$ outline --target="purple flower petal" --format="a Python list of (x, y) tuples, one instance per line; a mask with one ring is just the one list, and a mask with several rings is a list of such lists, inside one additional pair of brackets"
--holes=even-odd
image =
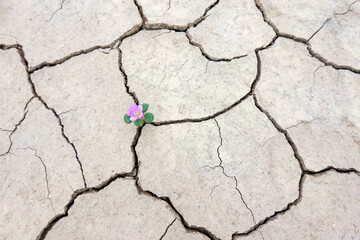
[(135, 104), (131, 104), (130, 106), (130, 110), (135, 111), (137, 109), (137, 105)]
[(136, 121), (137, 119), (141, 119), (143, 116), (144, 115), (142, 111), (143, 109), (142, 105), (131, 104), (129, 109), (126, 112), (126, 113), (130, 118), (131, 121)]

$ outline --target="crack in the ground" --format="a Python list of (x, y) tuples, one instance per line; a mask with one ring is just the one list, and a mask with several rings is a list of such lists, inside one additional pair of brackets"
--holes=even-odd
[(77, 51), (70, 54), (60, 59), (50, 62), (43, 62), (35, 66), (29, 68), (29, 73), (31, 74), (45, 67), (52, 67), (61, 64), (74, 57), (77, 56), (89, 53), (95, 50), (100, 49), (107, 49), (113, 47), (113, 44), (114, 46), (116, 42), (113, 42), (113, 43), (106, 45), (99, 45), (91, 47), (87, 49)]
[(51, 16), (47, 21), (46, 19), (46, 22), (50, 22), (55, 14), (63, 8), (63, 3), (64, 5), (65, 0), (62, 0), (60, 7), (53, 12)]
[[(238, 59), (246, 56), (247, 55), (236, 56), (232, 58), (219, 58), (213, 57), (207, 54), (203, 46), (195, 41), (188, 32), (188, 28), (194, 27), (194, 28), (206, 18), (208, 12), (219, 3), (219, 0), (216, 1), (207, 8), (204, 12), (204, 14), (194, 21), (183, 26), (175, 25), (171, 25), (164, 23), (148, 24), (146, 16), (144, 15), (142, 6), (135, 0), (133, 1), (137, 8), (142, 21), (141, 25), (136, 25), (109, 44), (105, 45), (98, 45), (85, 49), (74, 52), (60, 59), (50, 62), (43, 62), (33, 67), (29, 67), (29, 72), (30, 74), (45, 67), (52, 67), (65, 62), (73, 57), (89, 53), (95, 50), (102, 49), (113, 49), (117, 44), (120, 45), (122, 41), (128, 37), (132, 36), (143, 30), (170, 30), (180, 32), (184, 32), (189, 41), (190, 44), (199, 48), (202, 54), (207, 60), (217, 62), (224, 61), (228, 62), (234, 59)], [(356, 73), (360, 73), (360, 69), (357, 69), (350, 66), (336, 64), (327, 60), (317, 53), (313, 51), (309, 42), (309, 39), (300, 38), (289, 34), (280, 32), (279, 30), (266, 14), (264, 7), (259, 0), (255, 0), (255, 4), (261, 13), (265, 22), (271, 27), (276, 34), (276, 38), (281, 37), (293, 40), (307, 45), (308, 50), (311, 56), (317, 59), (321, 62), (338, 70), (348, 70)], [(18, 48), (18, 44), (10, 45), (0, 44), (0, 49)]]
[(128, 178), (132, 178), (132, 173), (119, 173), (114, 175), (105, 181), (94, 187), (87, 187), (76, 190), (71, 196), (69, 202), (65, 205), (64, 209), (64, 213), (59, 214), (53, 217), (48, 223), (41, 231), (37, 237), (36, 236), (36, 240), (44, 240), (49, 232), (54, 226), (57, 222), (63, 218), (68, 216), (68, 213), (71, 207), (74, 205), (76, 198), (84, 194), (98, 192), (103, 189), (110, 185), (111, 183), (120, 178), (126, 179)]
[[(125, 38), (132, 36), (143, 30), (153, 30), (166, 29), (176, 31), (184, 32), (190, 44), (199, 48), (203, 56), (210, 61), (230, 61), (244, 56), (235, 57), (230, 59), (215, 58), (208, 55), (200, 43), (195, 42), (191, 37), (187, 31), (191, 27), (195, 27), (204, 20), (211, 9), (218, 4), (219, 0), (216, 1), (205, 10), (204, 14), (194, 21), (183, 26), (173, 25), (169, 25), (164, 23), (154, 24), (148, 24), (141, 5), (135, 0), (134, 3), (138, 9), (140, 16), (142, 20), (142, 24), (133, 26), (130, 30), (125, 33), (108, 45), (100, 45), (72, 53), (67, 56), (53, 62), (44, 62), (33, 67), (29, 68), (23, 49), (19, 44), (10, 45), (0, 44), (0, 49), (5, 50), (13, 48), (17, 49), (28, 74), (28, 79), (34, 95), (47, 109), (52, 111), (57, 118), (61, 127), (63, 137), (72, 146), (81, 170), (84, 182), (85, 188), (77, 190), (73, 193), (69, 202), (64, 208), (64, 213), (56, 215), (45, 227), (40, 233), (36, 239), (45, 239), (46, 235), (57, 222), (64, 217), (68, 216), (68, 212), (78, 196), (91, 192), (98, 192), (110, 184), (117, 179), (121, 178), (125, 179), (129, 178), (134, 179), (136, 188), (140, 194), (144, 194), (158, 200), (165, 201), (175, 214), (181, 221), (182, 225), (188, 230), (194, 232), (198, 232), (206, 236), (210, 239), (219, 239), (215, 235), (205, 228), (191, 225), (189, 225), (181, 214), (174, 206), (169, 197), (163, 196), (159, 196), (148, 190), (143, 190), (140, 184), (138, 176), (139, 168), (139, 162), (136, 150), (136, 146), (141, 134), (142, 127), (138, 128), (131, 147), (134, 159), (134, 169), (129, 173), (119, 173), (114, 175), (105, 181), (95, 187), (87, 187), (81, 163), (77, 156), (77, 151), (74, 144), (70, 142), (64, 132), (64, 126), (59, 115), (54, 109), (49, 107), (43, 99), (37, 94), (34, 83), (32, 81), (30, 75), (34, 72), (46, 67), (51, 67), (62, 63), (73, 57), (88, 53), (98, 49), (112, 49), (116, 48), (120, 50), (119, 46)], [(306, 175), (316, 176), (322, 174), (332, 171), (339, 173), (353, 173), (360, 175), (358, 170), (351, 168), (347, 169), (337, 168), (330, 166), (319, 171), (313, 171), (306, 168), (304, 162), (298, 152), (296, 146), (287, 132), (273, 119), (269, 113), (261, 107), (257, 101), (254, 91), (256, 85), (260, 78), (261, 72), (261, 60), (258, 52), (267, 48), (273, 45), (278, 37), (290, 39), (305, 44), (311, 56), (315, 57), (321, 62), (336, 69), (348, 70), (360, 74), (360, 70), (348, 66), (340, 65), (330, 62), (312, 50), (309, 40), (301, 38), (288, 34), (280, 32), (267, 16), (259, 0), (255, 0), (256, 6), (262, 14), (264, 21), (270, 25), (276, 34), (271, 43), (264, 47), (256, 49), (257, 65), (258, 70), (249, 92), (244, 96), (228, 107), (212, 115), (203, 118), (178, 120), (158, 122), (151, 124), (155, 126), (174, 124), (188, 122), (199, 122), (213, 119), (217, 122), (214, 118), (232, 109), (250, 96), (253, 96), (257, 108), (267, 116), (277, 130), (283, 134), (291, 147), (302, 171), (298, 188), (298, 197), (281, 210), (275, 211), (273, 215), (267, 217), (256, 224), (246, 232), (233, 234), (232, 238), (239, 236), (247, 236), (268, 222), (274, 219), (279, 215), (288, 211), (292, 206), (296, 205), (301, 201), (303, 185)], [(135, 93), (130, 91), (127, 80), (127, 76), (122, 66), (121, 51), (119, 51), (119, 68), (125, 78), (124, 83), (128, 94), (133, 98), (135, 102), (138, 102)], [(236, 188), (242, 197), (241, 193), (237, 187), (237, 180), (235, 176)], [(219, 155), (220, 166), (222, 161)], [(226, 174), (223, 168), (223, 173)], [(217, 150), (219, 154), (219, 147)]]
[(220, 167), (221, 168), (224, 175), (228, 178), (235, 180), (235, 188), (236, 190), (239, 194), (243, 203), (247, 209), (250, 213), (252, 217), (254, 224), (256, 224), (255, 218), (253, 212), (245, 201), (243, 195), (238, 187), (238, 181), (236, 177), (237, 176), (231, 176), (226, 173), (225, 170), (224, 166), (222, 165), (223, 161), (220, 155), (220, 148), (221, 148), (223, 144), (223, 140), (220, 126), (215, 117), (214, 120), (217, 126), (220, 140), (220, 144), (217, 148), (217, 153), (219, 161), (220, 161), (218, 165), (210, 168), (214, 169), (218, 167)]
[[(220, 183), (216, 185), (211, 189), (210, 196), (212, 199), (213, 197), (212, 196), (215, 189), (216, 188), (220, 186), (222, 184)], [(209, 165), (208, 167), (210, 167)], [(212, 168), (212, 167), (211, 166), (211, 168)]]
[(181, 213), (177, 210), (172, 202), (169, 197), (165, 196), (159, 196), (149, 190), (144, 190), (141, 186), (139, 182), (139, 179), (136, 175), (135, 179), (135, 183), (139, 193), (142, 194), (152, 197), (152, 198), (166, 202), (171, 209), (174, 213), (180, 220), (182, 224), (185, 228), (186, 229), (191, 232), (197, 232), (202, 234), (212, 240), (221, 240), (208, 230), (206, 228), (193, 225), (190, 225), (185, 219)]
[[(134, 0), (134, 4), (135, 4), (138, 10), (140, 16), (142, 20), (141, 24), (134, 25), (133, 27), (116, 39), (109, 44), (103, 45), (98, 45), (85, 49), (74, 52), (64, 57), (51, 62), (46, 62), (46, 61), (32, 67), (28, 67), (28, 71), (30, 74), (41, 69), (45, 67), (52, 67), (61, 64), (74, 57), (89, 53), (95, 50), (107, 49), (111, 49), (118, 48), (123, 40), (129, 37), (134, 35), (143, 30), (150, 30), (148, 31), (157, 30), (169, 30), (181, 32), (185, 32), (191, 27), (195, 27), (201, 22), (206, 19), (206, 13), (216, 6), (219, 0), (216, 1), (205, 9), (204, 14), (194, 21), (183, 26), (173, 25), (165, 24), (167, 23), (148, 24), (146, 16), (144, 15), (142, 6), (138, 2), (137, 0)], [(193, 45), (199, 48), (204, 56), (206, 56), (208, 60), (213, 61), (231, 61), (230, 59), (226, 59), (216, 58), (210, 56), (202, 49), (198, 46), (199, 44), (189, 39), (189, 42)], [(0, 49), (18, 48), (19, 44), (10, 45), (0, 44)], [(240, 58), (245, 56), (240, 56), (232, 58), (235, 59)]]
[(13, 44), (9, 45), (3, 44), (0, 43), (0, 50), (3, 50), (16, 49), (21, 45), (18, 44)]
[(13, 143), (11, 138), (13, 134), (17, 131), (18, 128), (22, 123), (25, 119), (28, 112), (26, 110), (31, 101), (36, 97), (32, 96), (26, 103), (24, 108), (23, 110), (24, 112), (22, 117), (15, 125), (13, 129), (11, 130), (6, 129), (2, 129), (0, 128), (1, 131), (8, 132), (10, 133), (8, 137), (10, 142), (10, 144), (7, 151), (1, 154), (0, 153), (0, 157), (3, 156), (4, 156), (10, 153)]
[(207, 15), (207, 13), (217, 5), (220, 1), (221, 0), (217, 0), (215, 1), (211, 4), (211, 5), (206, 8), (202, 16), (201, 16), (193, 22), (191, 27), (195, 27), (194, 28), (204, 20), (206, 19)]
[(151, 125), (156, 126), (161, 126), (165, 125), (178, 124), (191, 122), (193, 123), (206, 121), (214, 118), (232, 109), (238, 105), (242, 102), (246, 100), (252, 94), (249, 92), (246, 94), (241, 98), (229, 106), (213, 114), (200, 118), (189, 118), (177, 120), (168, 120), (164, 121), (156, 122), (151, 123)]
[(146, 16), (144, 14), (142, 6), (141, 6), (137, 0), (134, 0), (134, 4), (135, 4), (138, 10), (138, 12), (142, 20), (142, 25), (143, 27), (148, 20)]
[[(310, 43), (310, 39), (314, 37), (326, 23), (327, 22), (324, 23), (322, 27), (315, 32), (309, 39), (307, 39), (300, 37), (295, 36), (290, 34), (281, 32), (277, 27), (270, 19), (266, 13), (265, 9), (259, 0), (254, 0), (256, 6), (261, 13), (263, 17), (263, 20), (271, 27), (278, 37), (280, 37), (292, 40), (296, 42), (302, 43), (305, 44), (310, 55), (326, 65), (332, 67), (337, 70), (347, 70), (357, 74), (360, 74), (360, 69), (355, 68), (351, 66), (344, 65), (340, 65), (329, 61), (313, 50)], [(350, 11), (352, 5), (356, 3), (359, 0), (357, 0), (350, 5), (348, 11), (344, 13), (342, 13), (345, 14)], [(341, 13), (337, 15), (343, 15)]]
[[(2, 156), (4, 156), (10, 153), (13, 143), (11, 138), (13, 134), (17, 131), (18, 128), (26, 118), (26, 116), (28, 112), (28, 111), (23, 110), (25, 111), (22, 117), (19, 121), (20, 122), (16, 123), (14, 129), (10, 131), (11, 130), (1, 130), (3, 131), (10, 132), (9, 136), (8, 136), (10, 143), (10, 144), (6, 152), (0, 154), (0, 158)], [(28, 101), (30, 102), (32, 99), (32, 98)]]
[[(0, 33), (0, 35), (10, 37), (14, 39), (17, 44), (18, 44), (19, 40), (18, 39), (15, 35), (11, 34), (6, 34)], [(7, 45), (5, 44), (1, 44), (0, 42), (0, 46), (3, 45)], [(1, 50), (1, 46), (0, 48)]]
[(159, 196), (149, 190), (144, 190), (141, 186), (139, 181), (139, 177), (138, 177), (140, 165), (137, 154), (136, 149), (137, 144), (139, 139), (141, 135), (142, 128), (146, 126), (146, 123), (144, 126), (137, 129), (137, 133), (131, 146), (131, 150), (133, 154), (134, 158), (134, 167), (132, 171), (134, 173), (133, 177), (135, 180), (135, 185), (137, 189), (140, 194), (144, 194), (153, 198), (166, 202), (171, 209), (174, 213), (180, 220), (185, 229), (186, 229), (191, 232), (197, 232), (202, 234), (208, 237), (209, 239), (214, 240), (221, 240), (215, 236), (215, 235), (205, 228), (192, 225), (189, 225), (186, 221), (182, 214), (177, 210), (171, 201), (169, 197), (165, 196)]
[(306, 176), (320, 176), (327, 173), (331, 171), (341, 174), (352, 174), (352, 173), (357, 175), (360, 176), (360, 172), (357, 170), (352, 168), (348, 169), (344, 169), (331, 167), (326, 168), (319, 171), (313, 171), (303, 170), (299, 181), (298, 197), (293, 201), (287, 204), (287, 206), (281, 210), (277, 211), (276, 211), (271, 215), (267, 217), (262, 220), (257, 224), (248, 230), (241, 233), (236, 232), (232, 236), (232, 240), (234, 240), (238, 238), (239, 237), (243, 237), (248, 236), (253, 233), (267, 223), (276, 219), (279, 215), (283, 215), (284, 214), (294, 206), (296, 206), (301, 202), (303, 193), (303, 187), (305, 180)]
[(139, 105), (139, 101), (137, 97), (135, 92), (131, 91), (129, 86), (128, 83), (128, 77), (122, 64), (122, 52), (120, 48), (121, 47), (117, 47), (118, 55), (118, 63), (119, 69), (123, 76), (124, 80), (124, 84), (127, 94), (129, 94), (132, 98), (134, 102), (138, 105)]
[(162, 201), (166, 202), (171, 209), (174, 213), (181, 221), (181, 222), (186, 229), (191, 232), (197, 232), (202, 234), (206, 236), (212, 240), (221, 240), (218, 238), (205, 228), (189, 225), (181, 214), (174, 206), (169, 197), (159, 196), (152, 192), (148, 190), (143, 190), (140, 185), (138, 176), (139, 168), (139, 164), (138, 157), (136, 151), (136, 146), (141, 135), (141, 131), (143, 127), (139, 127), (134, 137), (133, 142), (131, 146), (131, 150), (133, 154), (134, 160), (134, 167), (132, 171), (127, 173), (119, 173), (114, 175), (107, 180), (98, 185), (94, 187), (87, 187), (77, 190), (73, 193), (69, 202), (64, 208), (64, 213), (59, 214), (52, 218), (49, 222), (41, 231), (35, 240), (44, 240), (48, 233), (59, 220), (63, 218), (68, 216), (68, 212), (73, 205), (77, 197), (84, 194), (91, 192), (98, 192), (109, 185), (114, 181), (119, 178), (124, 178), (133, 179), (135, 183), (135, 186), (139, 194), (143, 194)]
[(254, 92), (253, 97), (255, 105), (259, 110), (261, 112), (265, 114), (266, 116), (277, 130), (284, 135), (288, 143), (292, 149), (294, 153), (294, 157), (296, 158), (298, 163), (301, 170), (301, 171), (308, 170), (306, 166), (305, 165), (303, 158), (300, 155), (298, 151), (298, 149), (291, 137), (286, 129), (282, 128), (270, 114), (269, 112), (262, 107), (260, 105)]
[(314, 118), (308, 121), (303, 120), (298, 122), (298, 123), (295, 124), (285, 128), (285, 130), (288, 130), (292, 128), (297, 127), (300, 125), (304, 125), (309, 124), (315, 121), (319, 120), (323, 120), (323, 118), (319, 118), (318, 117)]
[(160, 240), (162, 240), (165, 236), (167, 233), (169, 229), (174, 223), (176, 220), (176, 218), (174, 218), (174, 219), (167, 227), (165, 231), (159, 239)]
[(134, 25), (134, 26), (124, 33), (118, 38), (113, 41), (109, 44), (105, 45), (98, 45), (85, 49), (74, 52), (60, 59), (50, 62), (43, 62), (37, 65), (32, 67), (28, 67), (28, 68), (29, 75), (30, 74), (35, 73), (34, 72), (46, 67), (53, 67), (57, 65), (61, 64), (74, 57), (79, 56), (85, 54), (87, 54), (96, 50), (106, 49), (110, 49), (111, 50), (115, 48), (117, 44), (121, 43), (121, 41), (139, 32), (142, 25)]
[(138, 127), (137, 130), (136, 134), (130, 148), (133, 155), (134, 165), (132, 172), (134, 172), (134, 175), (132, 176), (136, 177), (138, 175), (139, 167), (140, 163), (139, 162), (138, 156), (136, 151), (136, 147), (137, 145), (142, 132), (143, 127), (146, 126), (146, 122), (145, 125), (142, 127)]
[(87, 187), (86, 181), (84, 173), (82, 164), (78, 156), (78, 152), (73, 142), (70, 141), (70, 140), (65, 133), (65, 128), (60, 117), (54, 108), (49, 107), (49, 106), (45, 101), (37, 92), (34, 84), (31, 78), (31, 75), (29, 71), (28, 63), (25, 57), (25, 53), (20, 45), (17, 49), (22, 63), (24, 66), (27, 73), (27, 79), (32, 91), (33, 95), (34, 96), (38, 99), (47, 110), (50, 110), (57, 119), (60, 127), (61, 127), (61, 132), (62, 136), (66, 141), (72, 148), (75, 154), (75, 157), (79, 165), (79, 166), (83, 180), (84, 186)]
[(323, 57), (319, 54), (314, 51), (311, 47), (310, 43), (307, 44), (307, 48), (311, 56), (315, 58), (326, 65), (332, 67), (337, 70), (347, 70), (357, 74), (360, 74), (360, 69), (355, 68), (350, 66), (344, 65), (339, 65), (330, 61), (329, 61)]
[(202, 54), (207, 60), (215, 62), (227, 62), (247, 56), (247, 54), (230, 58), (218, 58), (210, 56), (205, 50), (203, 46), (195, 41), (190, 34), (188, 30), (192, 27), (196, 28), (195, 27), (207, 18), (207, 13), (214, 7), (218, 4), (220, 0), (215, 1), (209, 6), (205, 10), (202, 16), (201, 16), (192, 22), (185, 25), (172, 25), (164, 23), (153, 23), (151, 24), (147, 23), (148, 20), (144, 14), (142, 6), (135, 0), (134, 1), (135, 5), (137, 6), (138, 10), (143, 22), (143, 27), (142, 25), (141, 30), (153, 31), (154, 30), (168, 30), (178, 32), (184, 32), (190, 44), (196, 47), (200, 50)]
[(168, 8), (166, 10), (162, 15), (166, 15), (164, 14), (166, 13), (170, 10), (171, 6), (171, 0), (169, 0), (168, 4)]
[(188, 30), (187, 31), (186, 29), (185, 34), (190, 44), (198, 48), (200, 48), (199, 49), (204, 57), (209, 61), (218, 62), (229, 62), (235, 59), (239, 59), (248, 56), (248, 54), (244, 54), (244, 55), (237, 56), (230, 58), (218, 58), (210, 56), (205, 50), (203, 46), (199, 43), (194, 40), (190, 34)]
[(336, 16), (344, 15), (348, 13), (351, 9), (353, 5), (359, 1), (360, 0), (355, 0), (355, 1), (351, 3), (346, 11), (341, 13), (334, 13), (331, 17), (327, 18), (324, 22), (320, 27), (320, 28), (315, 31), (307, 40), (307, 42), (309, 42), (329, 21)]
[(247, 236), (249, 235), (260, 228), (261, 227), (268, 222), (273, 220), (277, 218), (278, 215), (281, 215), (288, 211), (292, 206), (295, 206), (301, 201), (302, 197), (303, 184), (305, 179), (305, 175), (306, 174), (302, 173), (299, 181), (298, 190), (298, 197), (293, 201), (287, 204), (283, 209), (275, 211), (273, 214), (263, 219), (256, 224), (248, 230), (242, 233), (236, 232), (232, 234), (232, 240), (234, 240), (238, 237), (243, 236)]
[[(177, 31), (181, 32), (185, 32), (192, 27), (195, 27), (207, 18), (207, 13), (213, 8), (221, 1), (219, 0), (215, 1), (205, 9), (203, 14), (199, 17), (193, 21), (184, 25), (173, 25), (165, 23), (148, 23), (148, 20), (144, 13), (142, 6), (136, 1), (138, 0), (134, 0), (135, 4), (137, 7), (140, 13), (140, 15), (143, 21), (143, 29), (152, 30), (158, 30), (165, 29)], [(169, 5), (170, 7), (170, 2)]]
[(94, 192), (98, 192), (103, 189), (110, 185), (111, 183), (120, 178), (127, 179), (131, 179), (136, 180), (135, 178), (138, 173), (139, 163), (137, 155), (135, 148), (141, 135), (142, 127), (138, 127), (133, 139), (131, 146), (130, 146), (132, 154), (133, 154), (134, 166), (131, 172), (122, 173), (118, 173), (112, 176), (98, 185), (94, 187), (87, 187), (76, 190), (71, 196), (69, 201), (64, 208), (64, 213), (59, 214), (52, 218), (48, 223), (41, 231), (35, 240), (44, 240), (49, 232), (57, 222), (63, 218), (68, 216), (68, 212), (73, 205), (77, 197), (81, 195)]
[(47, 197), (51, 204), (51, 206), (53, 210), (53, 211), (55, 215), (55, 210), (53, 204), (53, 203), (50, 197), (51, 192), (50, 192), (48, 176), (47, 167), (45, 163), (42, 158), (38, 155), (36, 150), (31, 148), (30, 149), (34, 151), (34, 155), (40, 160), (43, 166), (44, 170), (46, 183), (47, 189)]
[(316, 76), (316, 74), (319, 69), (324, 67), (326, 67), (321, 64), (313, 73), (313, 77), (314, 79), (312, 83), (312, 87), (311, 85), (309, 92), (309, 98), (311, 102), (312, 100), (313, 96), (312, 92), (313, 94), (313, 89), (315, 85), (316, 79), (317, 81)]
[[(334, 171), (338, 173), (354, 173), (360, 176), (360, 172), (356, 169), (352, 168), (336, 168), (332, 166), (329, 166), (319, 171), (313, 171), (307, 168), (302, 157), (300, 155), (297, 147), (292, 139), (286, 129), (282, 128), (271, 115), (271, 114), (260, 105), (257, 99), (255, 92), (255, 88), (257, 84), (261, 77), (261, 60), (260, 56), (258, 52), (266, 49), (272, 45), (268, 45), (267, 47), (260, 49), (256, 50), (256, 55), (258, 58), (258, 73), (257, 80), (253, 84), (251, 94), (253, 98), (256, 108), (266, 116), (277, 130), (279, 132), (283, 134), (293, 151), (294, 156), (298, 163), (301, 171), (301, 175), (299, 181), (298, 190), (298, 194), (297, 198), (293, 201), (287, 204), (285, 208), (276, 211), (271, 215), (267, 217), (260, 221), (247, 231), (240, 233), (237, 232), (232, 235), (232, 240), (234, 240), (238, 237), (243, 236), (247, 236), (257, 230), (261, 227), (268, 222), (273, 220), (277, 218), (277, 216), (286, 213), (291, 207), (296, 205), (301, 202), (302, 196), (303, 186), (305, 179), (306, 175), (312, 175), (312, 176), (324, 174), (330, 171)], [(277, 35), (272, 43), (276, 40), (279, 36)]]
[(307, 39), (307, 43), (324, 27), (333, 17), (347, 14), (351, 9), (352, 6), (360, 0), (357, 0), (355, 1), (349, 5), (348, 9), (347, 10), (347, 11), (340, 13), (335, 13), (330, 17), (325, 20), (321, 27), (314, 32), (310, 37), (311, 38)]
[(260, 78), (261, 72), (261, 59), (259, 53), (259, 52), (269, 48), (275, 44), (275, 42), (278, 38), (278, 36), (275, 36), (268, 45), (255, 49), (255, 53), (257, 61), (257, 72), (254, 80), (251, 85), (249, 92), (229, 106), (213, 114), (204, 117), (198, 118), (189, 118), (177, 120), (169, 120), (150, 123), (154, 126), (160, 126), (165, 125), (178, 124), (190, 122), (195, 123), (209, 120), (221, 115), (229, 111), (244, 101), (254, 93), (255, 89), (256, 86)]
[(334, 171), (338, 173), (354, 173), (360, 176), (360, 172), (353, 168), (337, 168), (329, 166), (319, 171), (313, 171), (308, 169), (305, 165), (303, 159), (298, 152), (297, 147), (286, 130), (282, 128), (270, 114), (270, 113), (260, 106), (256, 97), (255, 93), (253, 93), (253, 98), (256, 106), (260, 112), (264, 113), (273, 125), (279, 132), (283, 134), (294, 152), (294, 156), (298, 161), (301, 172), (301, 176), (299, 181), (298, 190), (298, 197), (293, 201), (287, 204), (286, 207), (281, 210), (276, 211), (271, 215), (265, 218), (248, 230), (244, 232), (240, 233), (237, 232), (232, 235), (233, 240), (237, 237), (243, 236), (247, 236), (257, 230), (265, 224), (270, 221), (276, 219), (278, 215), (284, 214), (292, 207), (296, 205), (301, 202), (303, 192), (303, 186), (305, 179), (306, 175), (312, 175), (310, 176), (320, 175), (324, 174), (330, 171)]
[(339, 168), (331, 166), (329, 166), (325, 168), (318, 171), (308, 170), (304, 170), (305, 174), (312, 175), (320, 176), (328, 172), (329, 171), (333, 171), (339, 173), (353, 173), (359, 176), (360, 176), (360, 171), (354, 168)]
[(25, 150), (29, 149), (33, 151), (36, 158), (38, 158), (42, 165), (44, 170), (45, 176), (46, 185), (47, 189), (47, 198), (50, 202), (52, 209), (55, 215), (56, 213), (53, 204), (53, 202), (51, 198), (50, 197), (51, 193), (49, 185), (49, 179), (48, 174), (47, 167), (44, 161), (38, 154), (36, 149), (29, 147), (25, 147), (27, 148), (20, 148), (18, 149)]
[[(117, 174), (101, 184), (95, 187), (89, 188), (86, 185), (85, 177), (84, 176), (81, 162), (77, 156), (77, 151), (74, 144), (70, 142), (70, 141), (64, 132), (64, 126), (61, 121), (60, 115), (56, 113), (55, 109), (49, 107), (45, 101), (37, 94), (35, 86), (31, 79), (31, 74), (45, 67), (51, 67), (62, 63), (76, 56), (89, 53), (97, 49), (101, 49), (116, 48), (115, 44), (119, 43), (117, 47), (119, 49), (120, 44), (124, 39), (137, 33), (142, 29), (144, 24), (147, 19), (142, 13), (142, 7), (134, 0), (136, 6), (138, 7), (139, 13), (143, 21), (143, 25), (137, 25), (110, 44), (102, 46), (96, 46), (75, 52), (63, 58), (50, 63), (44, 62), (34, 67), (30, 68), (29, 69), (27, 60), (25, 58), (25, 54), (21, 46), (15, 46), (18, 50), (22, 62), (25, 67), (28, 74), (28, 82), (30, 83), (33, 94), (48, 110), (51, 110), (58, 120), (62, 130), (62, 135), (73, 148), (76, 154), (76, 157), (79, 163), (83, 178), (85, 188), (75, 191), (67, 205), (65, 206), (63, 214), (56, 215), (45, 227), (40, 233), (37, 238), (37, 240), (45, 239), (46, 235), (59, 220), (68, 215), (68, 212), (77, 197), (85, 193), (92, 192), (97, 192), (105, 187), (118, 178), (123, 178), (130, 177), (135, 179), (135, 182), (138, 192), (166, 202), (177, 216), (179, 217), (183, 225), (188, 231), (201, 233), (202, 234), (213, 240), (219, 240), (216, 236), (206, 229), (202, 227), (193, 226), (188, 224), (178, 210), (174, 206), (168, 197), (159, 197), (150, 191), (146, 190), (146, 191), (141, 188), (138, 177), (137, 177), (139, 169), (139, 163), (135, 147), (140, 136), (142, 127), (138, 129), (133, 142), (131, 146), (131, 150), (134, 156), (134, 167), (132, 171), (133, 172)], [(217, 1), (205, 10), (204, 16), (199, 18), (194, 24), (190, 24), (187, 28), (199, 23), (206, 18), (205, 16), (208, 11), (217, 4)], [(119, 68), (125, 79), (127, 76), (122, 66), (121, 57), (121, 51), (119, 51)], [(137, 100), (136, 95), (131, 93), (127, 84), (127, 79), (124, 80), (125, 86), (129, 95), (136, 101)], [(2, 48), (9, 48), (9, 46), (2, 46)], [(245, 99), (240, 99), (240, 102)]]
[(76, 108), (67, 110), (62, 112), (58, 114), (60, 116), (66, 114), (70, 112), (77, 111), (77, 106)]
[(279, 32), (278, 28), (276, 26), (269, 18), (266, 13), (264, 8), (262, 4), (259, 0), (254, 0), (255, 5), (258, 10), (259, 10), (262, 15), (264, 22), (266, 22), (273, 30), (276, 34)]

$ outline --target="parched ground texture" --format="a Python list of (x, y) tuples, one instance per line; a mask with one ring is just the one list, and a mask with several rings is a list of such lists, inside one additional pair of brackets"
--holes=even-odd
[[(339, 0), (198, 0), (120, 0), (108, 1), (90, 0), (35, 0), (23, 1), (7, 0), (0, 3), (0, 240), (33, 240), (128, 239), (191, 240), (352, 239), (360, 238), (360, 1)], [(123, 123), (123, 114), (132, 102), (149, 104), (156, 121), (139, 128)]]

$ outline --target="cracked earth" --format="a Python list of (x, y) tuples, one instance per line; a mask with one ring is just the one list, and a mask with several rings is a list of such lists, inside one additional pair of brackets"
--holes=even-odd
[[(155, 2), (142, 0), (96, 1), (47, 1), (33, 0), (21, 2), (10, 0), (0, 2), (0, 190), (0, 240), (121, 239), (197, 240), (344, 239), (360, 239), (360, 1), (250, 0), (239, 1), (225, 0), (160, 0)], [(132, 102), (149, 104), (156, 121), (139, 128), (123, 123), (123, 114)]]

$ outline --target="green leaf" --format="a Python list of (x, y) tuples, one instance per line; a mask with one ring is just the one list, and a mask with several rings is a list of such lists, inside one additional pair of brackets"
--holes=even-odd
[(151, 123), (153, 121), (154, 117), (155, 116), (151, 113), (149, 112), (144, 114), (145, 122), (147, 123)]
[(134, 125), (138, 127), (139, 126), (143, 123), (143, 120), (139, 119), (138, 119), (132, 123), (136, 124)]
[(148, 104), (144, 103), (145, 104), (141, 104), (143, 108), (143, 111), (144, 113), (148, 110), (149, 106)]
[(129, 116), (126, 114), (124, 116), (124, 122), (128, 124), (129, 124), (133, 121), (131, 121)]

